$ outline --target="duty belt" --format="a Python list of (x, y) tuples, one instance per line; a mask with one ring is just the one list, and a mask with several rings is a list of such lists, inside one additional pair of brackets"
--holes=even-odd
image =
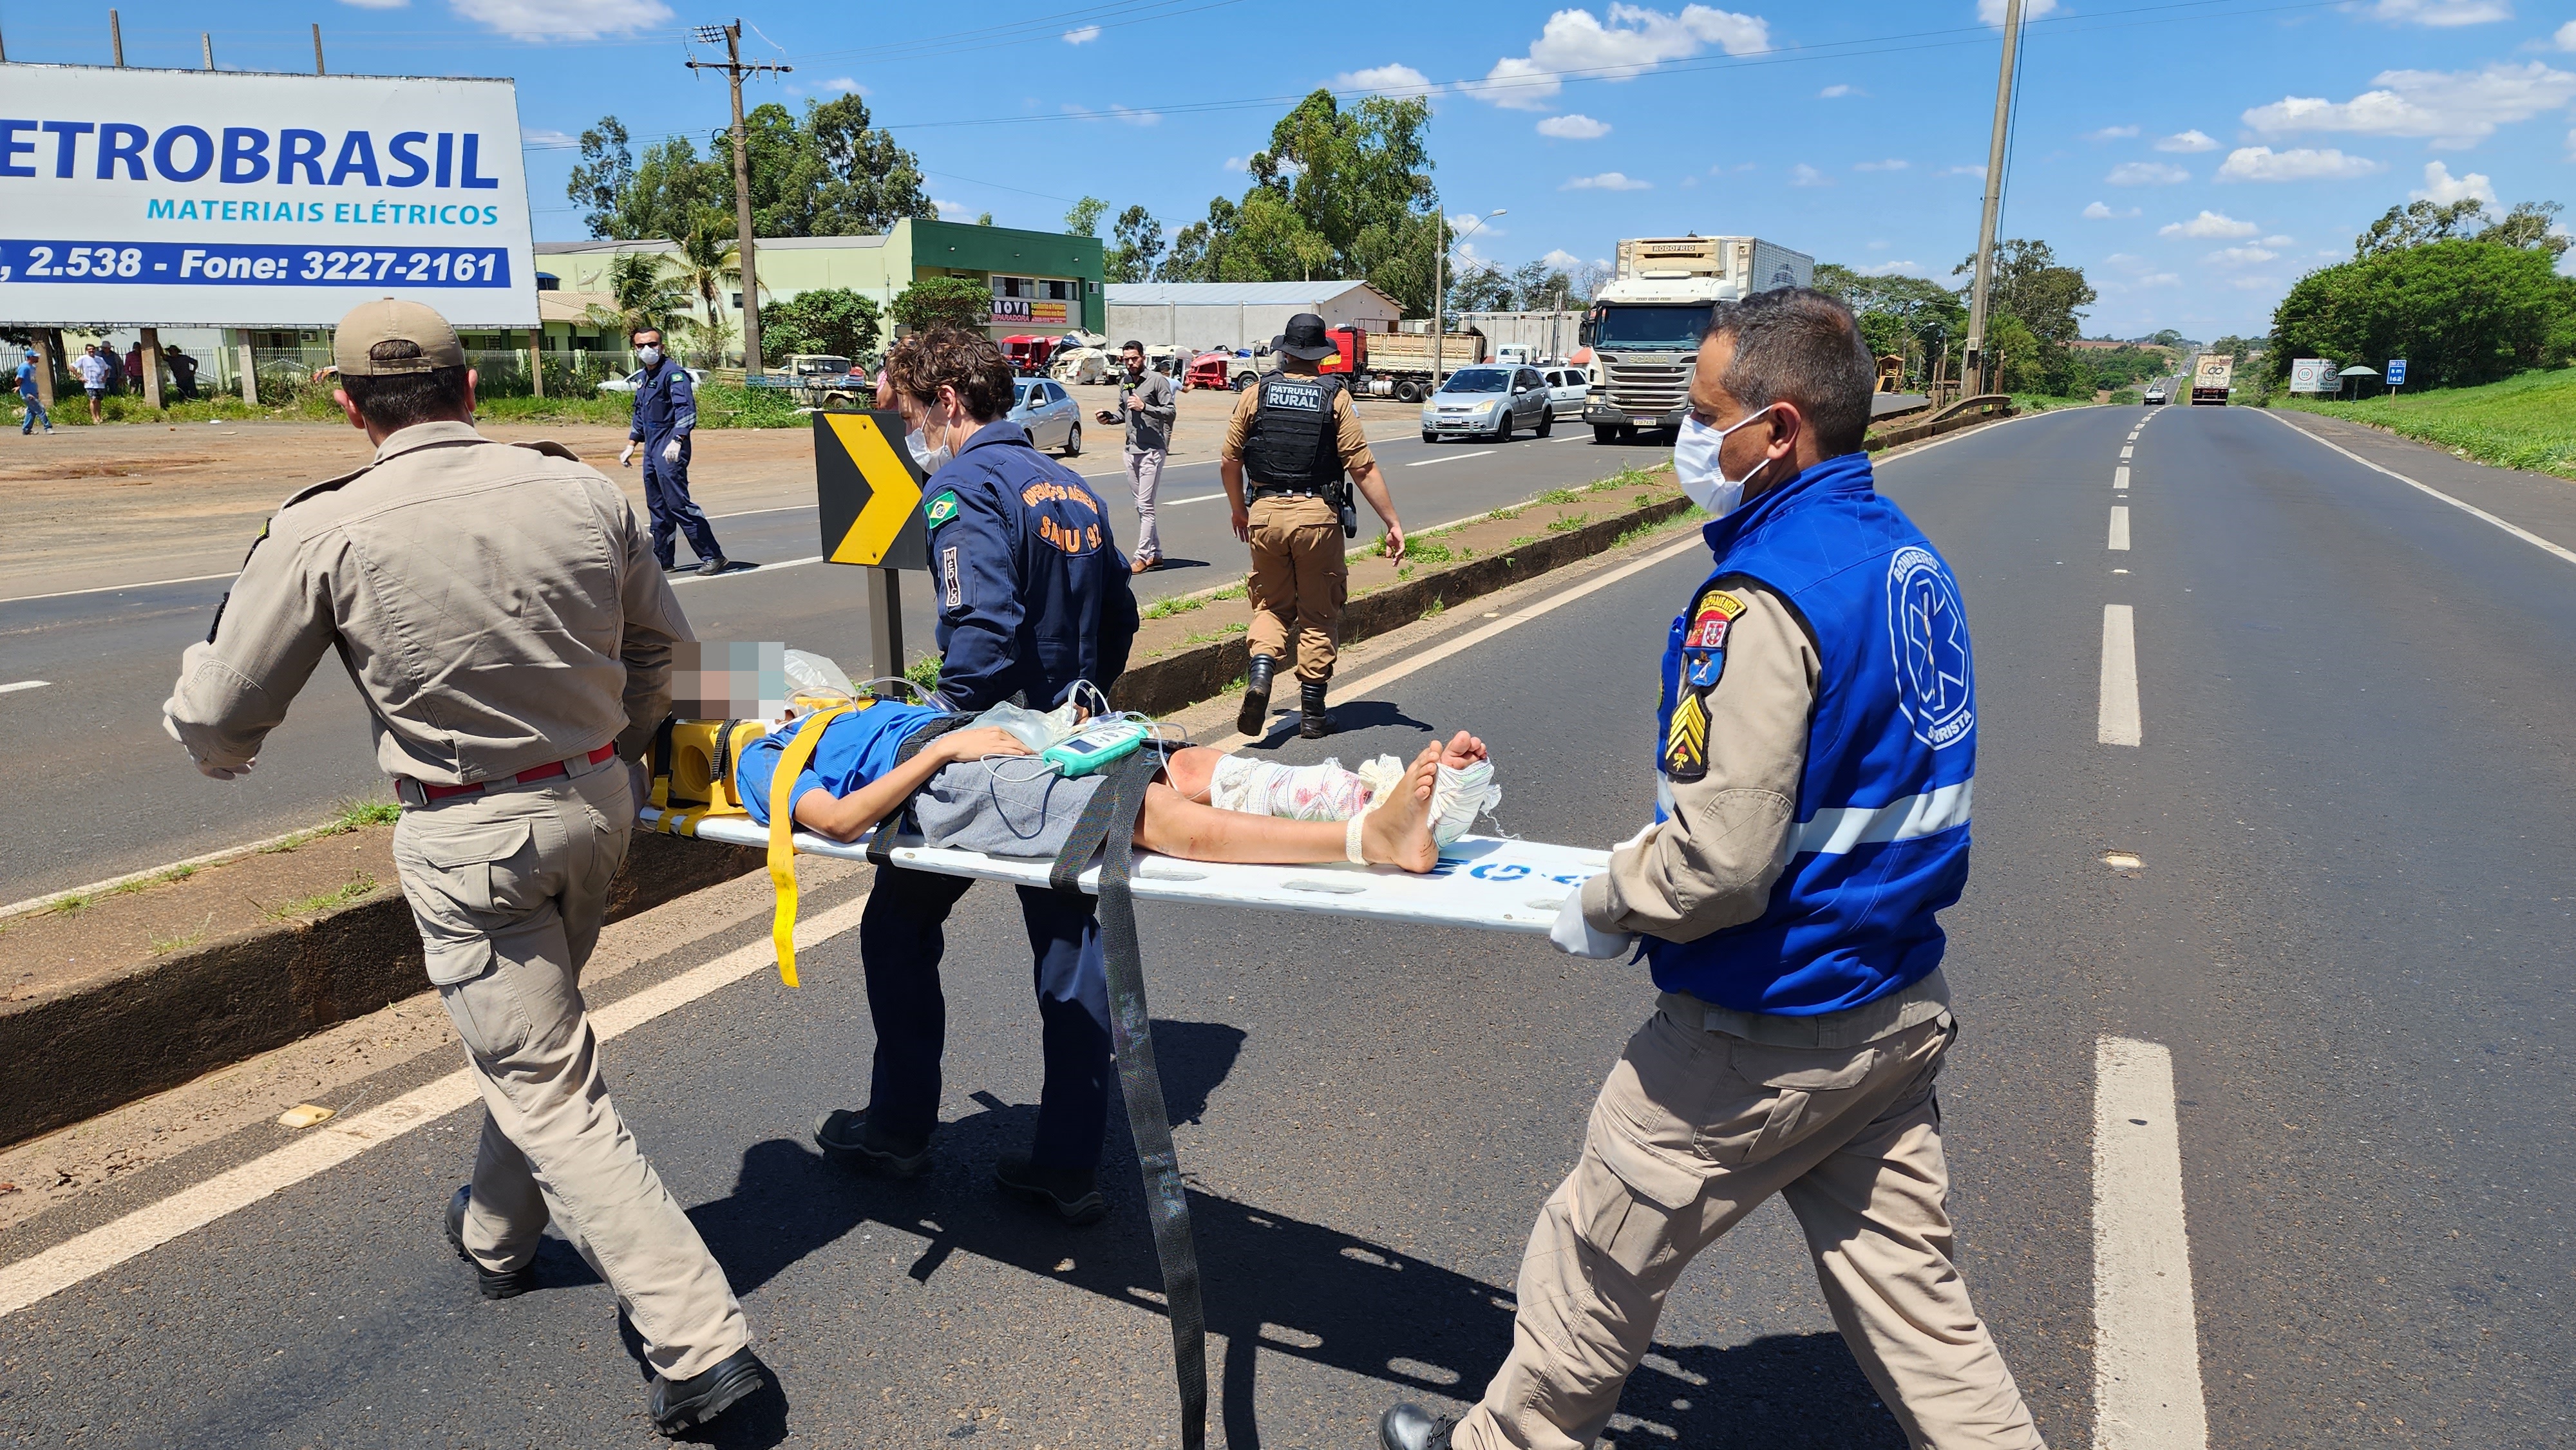
[(552, 762), (520, 772), (504, 781), (492, 781), (461, 784), (433, 784), (398, 776), (393, 779), (397, 798), (405, 806), (420, 807), (457, 797), (518, 785), (535, 784), (549, 779), (587, 775), (616, 756), (616, 745), (612, 742), (584, 755)]

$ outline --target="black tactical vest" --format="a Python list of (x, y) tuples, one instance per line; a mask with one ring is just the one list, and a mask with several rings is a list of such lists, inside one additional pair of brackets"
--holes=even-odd
[(1311, 491), (1331, 497), (1337, 493), (1343, 480), (1334, 403), (1343, 383), (1342, 377), (1282, 373), (1264, 375), (1257, 383), (1259, 402), (1244, 445), (1244, 462), (1255, 492)]

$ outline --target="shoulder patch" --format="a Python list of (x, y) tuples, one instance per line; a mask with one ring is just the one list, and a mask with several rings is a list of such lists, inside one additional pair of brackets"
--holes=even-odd
[(568, 446), (549, 440), (519, 441), (511, 445), (555, 457), (577, 462), (581, 461), (579, 455)]
[(1708, 718), (1701, 693), (1695, 690), (1684, 692), (1669, 721), (1663, 763), (1665, 775), (1672, 781), (1685, 783), (1700, 780), (1706, 776)]
[(923, 513), (927, 526), (933, 530), (956, 517), (961, 510), (962, 505), (954, 489), (944, 489), (924, 505)]
[(1702, 594), (1694, 608), (1691, 625), (1684, 643), (1689, 648), (1703, 650), (1723, 649), (1732, 620), (1745, 612), (1747, 606), (1741, 598), (1725, 590), (1711, 589)]

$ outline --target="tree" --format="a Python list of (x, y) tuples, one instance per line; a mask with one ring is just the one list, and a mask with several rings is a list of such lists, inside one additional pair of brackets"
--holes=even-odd
[(2483, 216), (2484, 202), (2469, 196), (2444, 205), (2420, 199), (2405, 207), (2392, 206), (2355, 240), (2355, 260), (2399, 251), (2462, 235), (2464, 225)]
[(2554, 274), (2555, 253), (2544, 247), (2454, 237), (2376, 253), (2310, 273), (2295, 283), (2275, 311), (2267, 375), (2276, 385), (2285, 383), (2293, 360), (2302, 356), (2379, 361), (2400, 356), (2410, 360), (2409, 385), (2462, 386), (2499, 380), (2521, 370), (2564, 363), (2576, 341), (2576, 280)]
[(623, 339), (648, 328), (668, 333), (686, 324), (689, 295), (684, 283), (665, 269), (664, 259), (658, 254), (630, 252), (611, 257), (606, 278), (614, 306), (589, 305), (585, 320), (604, 331), (613, 331)]
[(2516, 203), (2506, 217), (2481, 230), (2474, 239), (2519, 248), (2545, 251), (2554, 258), (2564, 255), (2572, 243), (2564, 228), (2555, 226), (2555, 218), (2563, 210), (2559, 202), (2526, 202)]
[(726, 345), (733, 337), (733, 328), (724, 308), (725, 294), (741, 280), (736, 224), (731, 215), (702, 210), (680, 242), (677, 263), (678, 280), (701, 301), (706, 316), (693, 324), (706, 367), (722, 366)]
[(604, 238), (613, 234), (621, 198), (633, 186), (635, 169), (629, 146), (629, 133), (612, 114), (582, 134), (579, 142), (582, 160), (573, 167), (567, 190), (571, 200), (586, 210), (585, 223), (592, 238)]
[(1119, 215), (1113, 227), (1114, 244), (1104, 252), (1104, 277), (1109, 283), (1143, 283), (1152, 277), (1157, 259), (1164, 253), (1166, 247), (1161, 224), (1140, 205), (1132, 205)]
[(1523, 311), (1553, 310), (1558, 307), (1561, 299), (1572, 294), (1574, 282), (1565, 271), (1549, 266), (1544, 260), (1522, 264), (1509, 275), (1516, 309)]
[(1834, 262), (1816, 266), (1811, 286), (1839, 297), (1856, 314), (1864, 339), (1875, 355), (1904, 355), (1910, 371), (1928, 383), (1936, 355), (1945, 355), (1964, 338), (1966, 313), (1956, 293), (1932, 281), (1897, 274), (1871, 275)]
[(991, 319), (993, 297), (988, 284), (969, 277), (930, 277), (918, 279), (894, 299), (890, 310), (895, 321), (916, 334), (935, 326), (950, 325), (981, 331)]
[(1070, 235), (1097, 237), (1100, 220), (1107, 211), (1107, 203), (1095, 197), (1085, 195), (1070, 208), (1064, 217), (1064, 231)]
[(871, 128), (871, 117), (860, 95), (848, 94), (829, 102), (808, 102), (803, 122), (808, 155), (821, 179), (805, 229), (765, 233), (784, 236), (860, 235), (884, 233), (901, 218), (936, 219), (938, 212), (924, 190), (925, 180), (916, 155), (896, 144), (889, 131)]
[[(2003, 242), (1996, 248), (1988, 314), (2003, 312), (2018, 318), (2039, 342), (2059, 348), (2082, 335), (2078, 313), (2098, 299), (2079, 268), (2058, 265), (2049, 245), (2042, 241), (2015, 239)], [(1976, 267), (1973, 253), (1954, 272), (1954, 276), (1972, 275)]]
[(1489, 263), (1478, 263), (1462, 268), (1448, 281), (1447, 307), (1452, 313), (1513, 311), (1515, 296), (1511, 280), (1500, 269)]
[[(745, 116), (745, 147), (755, 233), (760, 236), (793, 237), (882, 233), (899, 217), (935, 217), (916, 158), (881, 129), (873, 129), (863, 98), (847, 94), (829, 102), (808, 101), (801, 119), (776, 102), (758, 106)], [(703, 158), (688, 137), (674, 137), (647, 150), (640, 165), (631, 156), (627, 129), (610, 115), (581, 137), (582, 157), (567, 188), (593, 236), (614, 239), (680, 238), (700, 210), (735, 213), (730, 131), (713, 132)]]
[(975, 225), (986, 227), (996, 226), (996, 221), (993, 213), (988, 210), (980, 213), (977, 218)]
[(805, 353), (829, 354), (857, 358), (874, 352), (883, 333), (882, 311), (873, 299), (849, 289), (829, 288), (807, 291), (784, 301), (764, 304), (761, 317), (765, 350), (773, 350), (782, 356)]

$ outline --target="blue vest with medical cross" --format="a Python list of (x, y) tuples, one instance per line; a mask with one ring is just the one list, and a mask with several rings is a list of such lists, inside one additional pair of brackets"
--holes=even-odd
[(1803, 1017), (1849, 1009), (1913, 985), (1940, 965), (1946, 939), (1935, 914), (1957, 901), (1967, 875), (1976, 730), (1972, 652), (1958, 589), (1947, 565), (1903, 512), (1874, 490), (1868, 456), (1856, 452), (1819, 463), (1780, 489), (1704, 528), (1717, 565), (1673, 625), (1663, 662), (1657, 768), (1667, 777), (1705, 764), (1691, 732), (1728, 728), (1702, 711), (1706, 693), (1722, 675), (1725, 631), (1736, 603), (1715, 587), (1723, 575), (1751, 576), (1788, 601), (1813, 632), (1822, 662), (1788, 860), (1759, 919), (1684, 943), (1647, 937), (1644, 945), (1657, 987), (1742, 1011)]

